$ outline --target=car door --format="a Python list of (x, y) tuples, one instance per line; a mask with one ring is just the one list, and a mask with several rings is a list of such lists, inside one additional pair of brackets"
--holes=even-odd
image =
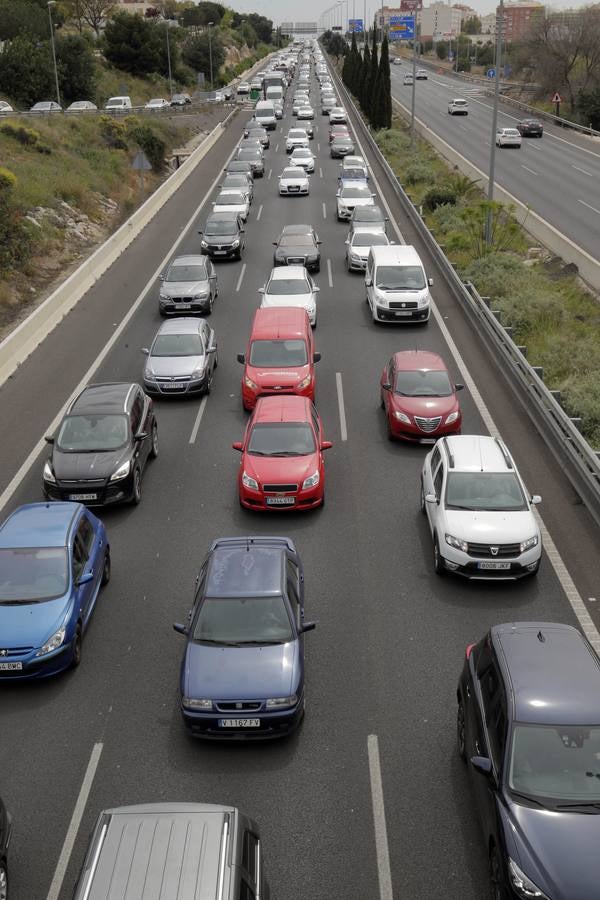
[[(72, 559), (72, 574), (74, 605), (74, 616), (85, 625), (90, 613), (93, 604), (94, 590), (94, 578), (97, 574), (93, 572), (93, 567), (88, 548), (82, 539), (78, 528), (73, 539), (71, 561)], [(93, 577), (81, 584), (82, 579), (92, 572)]]
[(242, 851), (241, 872), (239, 900), (260, 900), (261, 895), (259, 882), (261, 875), (260, 842), (258, 836), (248, 829), (245, 829), (242, 839)]
[[(133, 401), (131, 414), (133, 438), (137, 437), (136, 444), (136, 453), (141, 470), (143, 470), (147, 461), (151, 444), (152, 414), (152, 401), (143, 393), (141, 389), (136, 388)], [(138, 438), (144, 433), (144, 438)]]
[(217, 278), (216, 271), (212, 262), (208, 257), (206, 257), (207, 267), (207, 272), (209, 280), (210, 295), (213, 301), (217, 295)]
[(434, 532), (439, 510), (439, 505), (443, 481), (443, 468), (441, 452), (439, 448), (435, 447), (431, 454), (429, 465), (425, 465), (423, 485), (425, 494), (436, 494), (437, 502), (426, 503), (426, 510), (431, 532)]
[(396, 374), (394, 364), (393, 357), (389, 362), (387, 367), (386, 378), (387, 383), (390, 385), (390, 388), (382, 391), (382, 394), (386, 415), (390, 416), (390, 408), (392, 405), (392, 396), (394, 391)]
[(488, 835), (495, 830), (495, 796), (496, 784), (500, 774), (503, 749), (506, 731), (506, 706), (502, 680), (491, 642), (488, 638), (478, 658), (476, 668), (475, 691), (475, 701), (472, 711), (473, 718), (472, 729), (472, 747), (468, 749), (469, 758), (473, 756), (487, 757), (492, 761), (493, 773), (489, 778), (478, 772), (471, 766), (473, 788), (479, 816), (484, 833)]
[(319, 467), (321, 480), (324, 476), (324, 462), (323, 455), (320, 449), (321, 442), (324, 440), (322, 424), (318, 413), (314, 404), (311, 404), (311, 419), (317, 444), (317, 448), (319, 448)]
[(92, 574), (92, 580), (78, 589), (82, 592), (79, 599), (83, 602), (79, 604), (85, 625), (93, 609), (99, 591), (103, 569), (105, 547), (102, 539), (97, 533), (86, 511), (84, 511), (78, 525), (75, 539), (78, 546), (78, 558), (84, 562), (82, 575)]

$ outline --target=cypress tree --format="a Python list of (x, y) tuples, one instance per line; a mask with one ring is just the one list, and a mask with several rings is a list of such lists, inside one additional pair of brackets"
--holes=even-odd
[(349, 57), (350, 60), (348, 72), (349, 79), (348, 84), (349, 89), (352, 94), (356, 96), (357, 90), (357, 84), (359, 79), (360, 63), (360, 58), (356, 41), (356, 35), (354, 31), (352, 33), (351, 47)]
[(391, 86), (389, 60), (389, 47), (387, 34), (383, 40), (374, 100), (373, 121), (373, 125), (376, 129), (387, 128), (391, 128), (392, 111)]
[(360, 82), (358, 92), (358, 99), (365, 115), (367, 111), (367, 103), (366, 99), (367, 95), (367, 88), (368, 78), (370, 71), (370, 53), (368, 44), (365, 44), (361, 66), (360, 77)]
[(370, 70), (365, 91), (365, 113), (372, 125), (375, 112), (375, 93), (377, 85), (378, 67), (377, 45), (376, 38), (376, 29), (373, 29), (373, 39), (370, 63)]

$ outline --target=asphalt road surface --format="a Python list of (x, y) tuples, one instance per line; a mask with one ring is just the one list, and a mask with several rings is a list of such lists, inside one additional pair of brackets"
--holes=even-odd
[[(544, 138), (524, 138), (521, 148), (496, 148), (495, 181), (572, 241), (596, 258), (600, 248), (600, 143), (595, 139), (566, 131), (544, 122)], [(487, 176), (489, 167), (493, 98), (485, 95), (477, 84), (438, 74), (428, 69), (429, 79), (416, 81), (416, 116)], [(412, 72), (412, 63), (404, 59), (401, 66), (391, 66), (392, 95), (410, 112), (412, 87), (403, 85), (404, 74)], [(499, 103), (498, 127), (514, 127), (526, 114), (506, 104)], [(448, 115), (448, 100), (461, 96), (469, 102), (469, 116)]]
[[(147, 469), (141, 505), (102, 512), (112, 547), (113, 577), (100, 598), (77, 671), (41, 684), (1, 685), (0, 790), (15, 819), (10, 858), (12, 900), (66, 900), (71, 894), (97, 812), (109, 806), (170, 799), (237, 804), (261, 824), (273, 900), (480, 899), (487, 893), (487, 860), (474, 814), (466, 774), (455, 749), (455, 690), (467, 642), (478, 639), (491, 624), (517, 618), (577, 622), (557, 574), (545, 555), (538, 578), (517, 584), (471, 584), (433, 574), (431, 542), (418, 506), (423, 447), (389, 443), (379, 405), (378, 376), (392, 352), (417, 346), (442, 353), (455, 380), (465, 381), (466, 368), (515, 455), (530, 491), (543, 494), (542, 515), (592, 615), (599, 572), (597, 530), (449, 294), (424, 251), (439, 314), (426, 328), (373, 326), (366, 307), (363, 276), (347, 274), (343, 256), (346, 227), (334, 219), (338, 162), (329, 158), (326, 119), (317, 114), (314, 147), (318, 161), (308, 198), (278, 198), (276, 177), (285, 164), (284, 135), (293, 123), (288, 102), (285, 118), (273, 135), (264, 179), (256, 182), (243, 262), (218, 263), (219, 296), (211, 319), (219, 341), (219, 366), (209, 400), (156, 402), (161, 454)], [(178, 669), (184, 642), (171, 628), (189, 609), (195, 575), (211, 541), (220, 535), (276, 533), (292, 536), (304, 560), (307, 590), (306, 615), (319, 625), (307, 638), (307, 716), (293, 738), (260, 746), (202, 744), (185, 736), (178, 709)], [(197, 230), (205, 219), (222, 167), (241, 135), (242, 111), (184, 186), (62, 324), (0, 390), (2, 516), (21, 503), (41, 499), (41, 472), (46, 450), (38, 443), (79, 381), (140, 380), (144, 359), (141, 353), (159, 326), (157, 275), (168, 255), (200, 251)], [(244, 351), (251, 319), (272, 263), (272, 245), (285, 223), (313, 223), (323, 242), (316, 344), (323, 356), (317, 370), (317, 403), (333, 448), (326, 456), (327, 507), (310, 514), (252, 514), (239, 509), (235, 480), (240, 456), (230, 448), (245, 426), (236, 353)], [(479, 394), (463, 391), (464, 432), (486, 432)], [(416, 240), (392, 196), (386, 198), (406, 240)]]

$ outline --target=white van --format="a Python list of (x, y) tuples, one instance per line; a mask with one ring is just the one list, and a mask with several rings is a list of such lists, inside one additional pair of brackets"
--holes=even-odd
[(373, 246), (370, 250), (365, 271), (366, 299), (371, 309), (373, 322), (412, 322), (426, 325), (429, 319), (431, 299), (429, 288), (433, 283), (433, 279), (427, 277), (419, 255), (413, 246), (405, 245), (392, 245), (388, 246)]
[(273, 85), (266, 88), (266, 100), (273, 102), (278, 100), (283, 101), (283, 89), (281, 86)]
[(108, 111), (124, 111), (132, 109), (132, 104), (130, 96), (117, 96), (109, 99), (105, 105), (104, 109)]
[(274, 105), (271, 100), (265, 100), (263, 101), (257, 101), (254, 112), (255, 119), (264, 127), (269, 130), (274, 130), (276, 126), (276, 117)]

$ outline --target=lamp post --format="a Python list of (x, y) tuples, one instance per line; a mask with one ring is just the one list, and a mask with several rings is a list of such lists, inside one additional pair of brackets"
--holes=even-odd
[(208, 24), (208, 31), (209, 53), (210, 79), (211, 91), (213, 88), (213, 73), (212, 50), (211, 31), (211, 27), (214, 26), (214, 21), (210, 21)]
[(167, 56), (168, 60), (168, 71), (169, 85), (170, 99), (172, 99), (173, 95), (172, 74), (170, 48), (169, 30), (169, 26), (167, 23), (166, 28)]
[[(488, 194), (487, 198), (489, 203), (493, 202), (495, 167), (496, 133), (497, 129), (500, 76), (503, 18), (504, 7), (503, 0), (500, 0), (496, 21), (496, 42), (494, 99), (493, 108), (490, 155), (490, 162), (488, 184)], [(486, 244), (491, 245), (492, 241), (492, 211), (490, 207), (487, 212), (485, 230), (485, 236)]]
[(57, 104), (61, 105), (56, 56), (54, 34), (54, 26), (51, 11), (53, 6), (56, 5), (56, 0), (47, 0), (47, 5), (49, 14), (49, 18), (51, 42), (55, 79)]

